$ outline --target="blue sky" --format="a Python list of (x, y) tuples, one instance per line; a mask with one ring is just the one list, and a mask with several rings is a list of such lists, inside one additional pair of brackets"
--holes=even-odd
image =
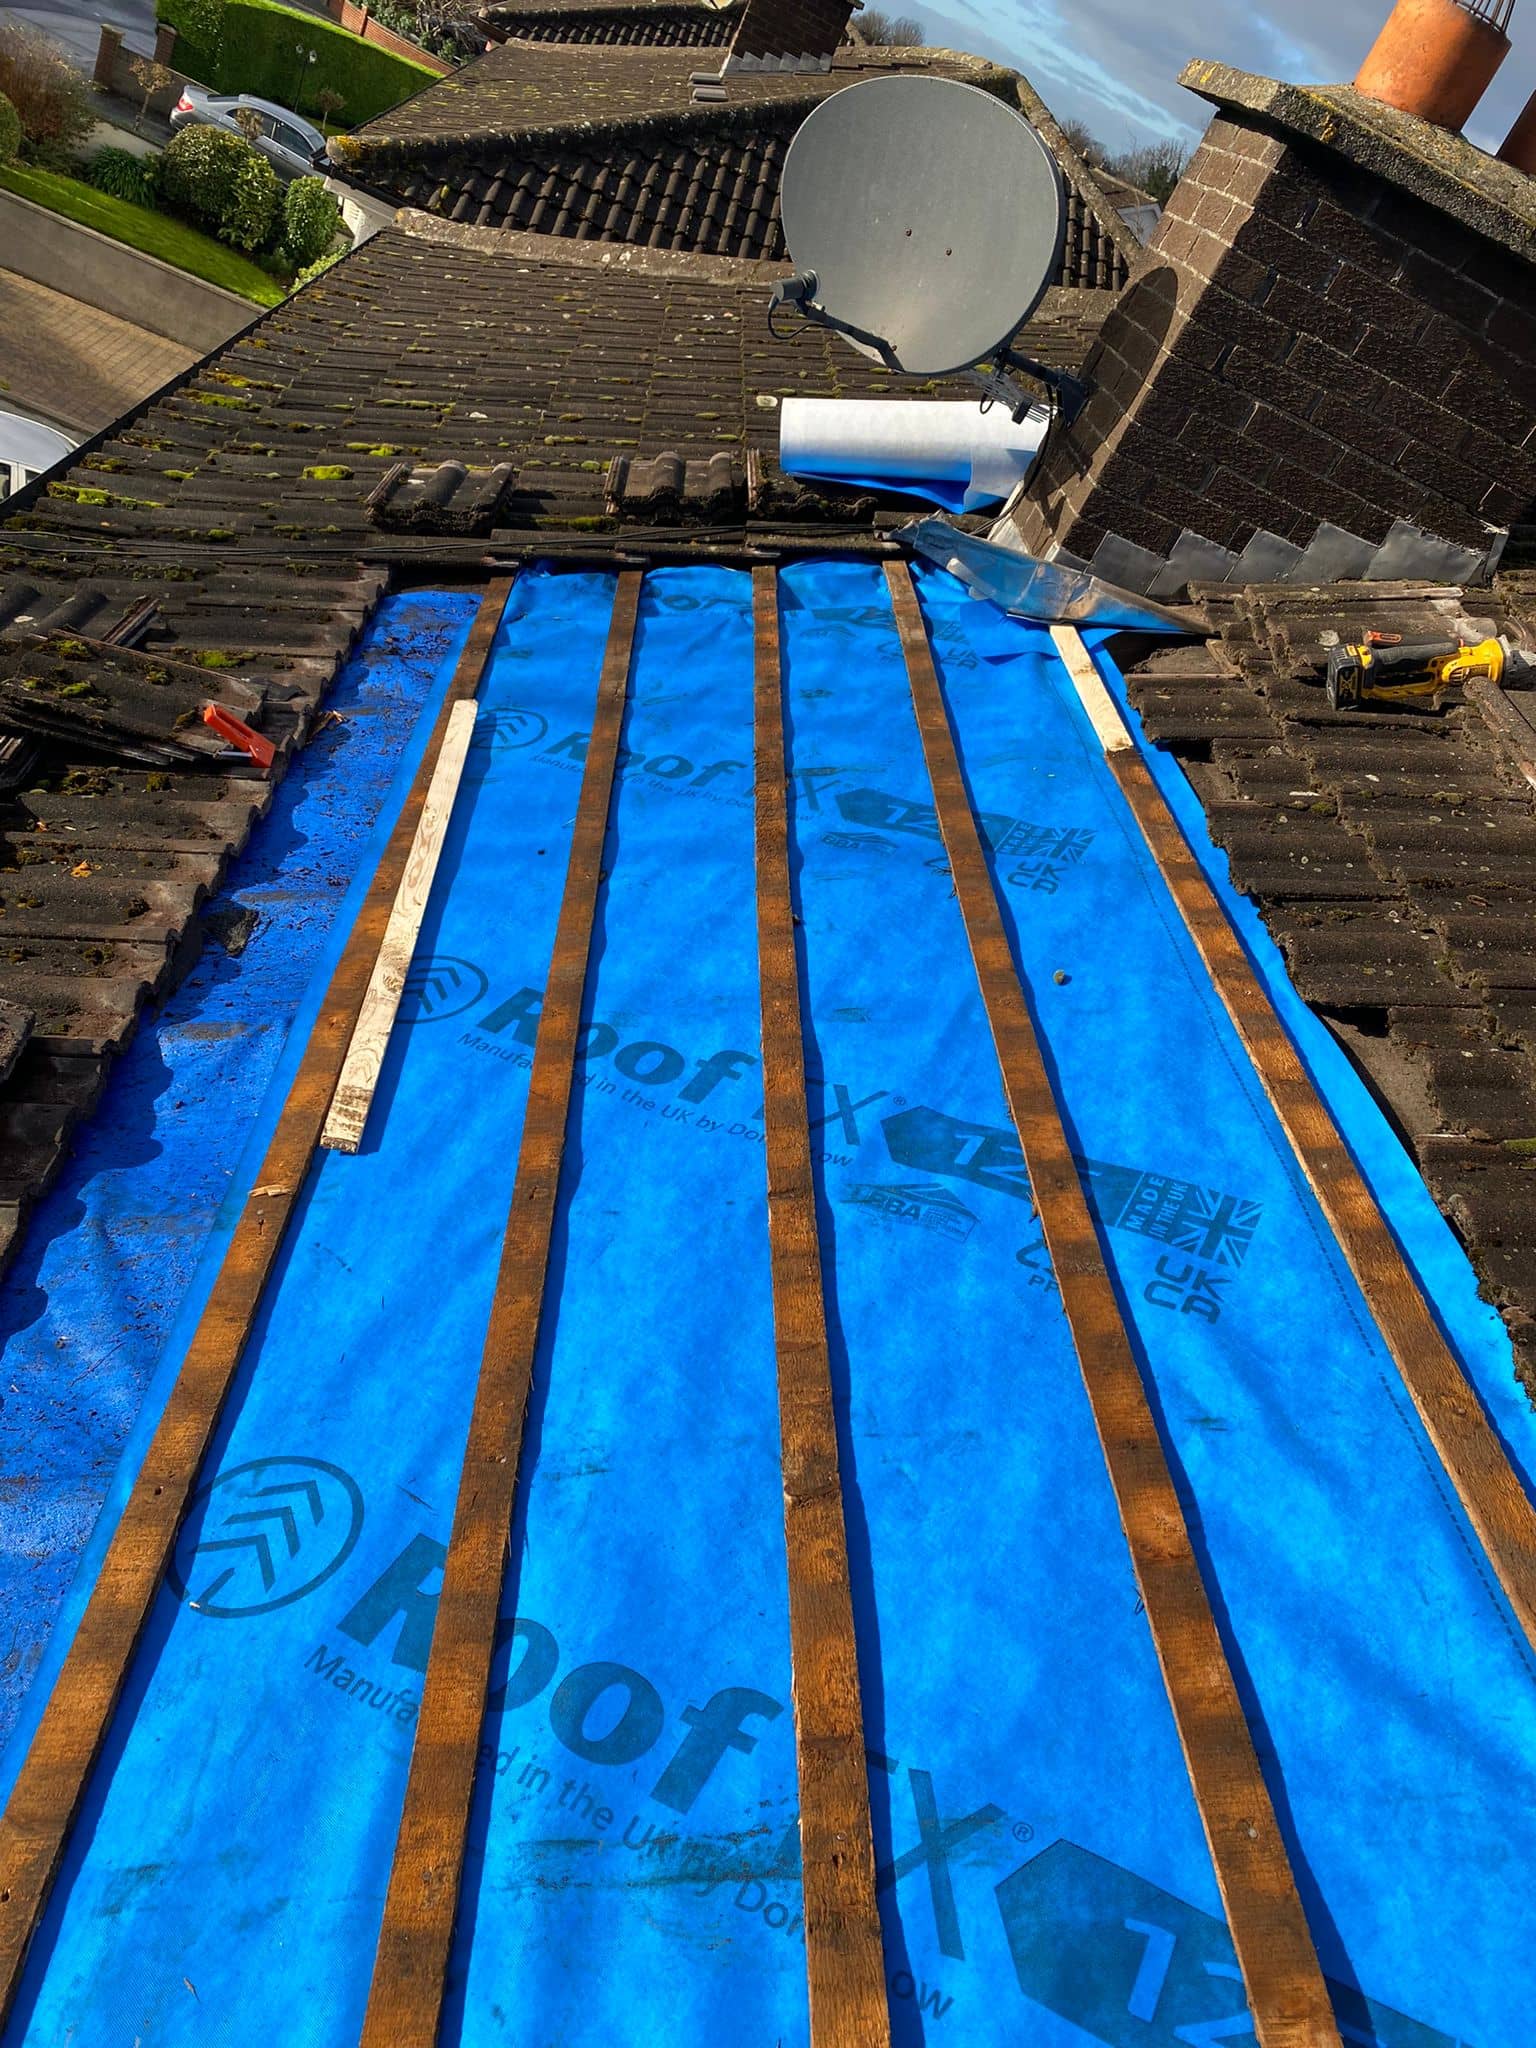
[[(1173, 82), (1186, 61), (1197, 56), (1227, 61), (1247, 70), (1301, 82), (1350, 80), (1389, 10), (1392, 0), (1294, 0), (1270, 14), (1224, 0), (1011, 0), (881, 0), (887, 11), (909, 13), (921, 20), (930, 43), (996, 57), (1025, 73), (1059, 118), (1082, 118), (1112, 151), (1161, 134), (1179, 134), (1191, 142), (1203, 128), (1209, 109)], [(1527, 0), (1515, 11), (1511, 52), (1467, 132), (1483, 147), (1496, 147), (1536, 83), (1536, 0)]]

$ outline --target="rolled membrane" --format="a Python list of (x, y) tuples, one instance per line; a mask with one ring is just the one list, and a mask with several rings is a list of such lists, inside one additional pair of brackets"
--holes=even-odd
[(854, 400), (790, 397), (781, 402), (780, 461), (783, 471), (806, 479), (897, 492), (929, 501), (954, 512), (972, 511), (1007, 498), (1029, 470), (1044, 433), (1047, 415), (1038, 408), (1016, 424), (1002, 403), (983, 411), (980, 401)]

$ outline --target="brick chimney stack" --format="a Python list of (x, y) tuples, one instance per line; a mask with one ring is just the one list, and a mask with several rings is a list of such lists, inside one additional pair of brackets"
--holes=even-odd
[(748, 0), (720, 76), (744, 72), (802, 72), (830, 70), (833, 56), (843, 40), (854, 9), (863, 0)]
[(1362, 575), (1402, 521), (1432, 537), (1449, 564), (1464, 550), (1469, 565), (1496, 545), (1500, 531), (1536, 521), (1536, 187), (1463, 140), (1346, 88), (1297, 87), (1198, 62), (1182, 78), (1218, 111), (1083, 370), (1092, 396), (1073, 426), (1053, 436), (1010, 516), (1024, 549), (1092, 559), (1108, 543), (1117, 565), (1109, 580), (1129, 582), (1126, 564), (1140, 562), (1172, 592), (1174, 560), (1219, 581), (1251, 550), (1277, 574), (1322, 534), (1342, 574)]

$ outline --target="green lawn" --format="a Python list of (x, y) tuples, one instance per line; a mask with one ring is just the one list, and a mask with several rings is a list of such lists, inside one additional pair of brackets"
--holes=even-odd
[(78, 179), (14, 163), (0, 168), (0, 187), (260, 305), (276, 306), (286, 295), (283, 285), (237, 252), (181, 222), (104, 194)]

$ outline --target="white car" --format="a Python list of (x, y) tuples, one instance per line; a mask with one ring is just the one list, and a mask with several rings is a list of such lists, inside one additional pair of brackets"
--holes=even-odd
[(57, 429), (17, 413), (0, 409), (0, 501), (20, 490), (37, 475), (62, 461), (78, 445), (77, 440)]
[(250, 95), (220, 96), (189, 83), (170, 114), (170, 125), (177, 130), (190, 125), (209, 125), (237, 135), (243, 132), (237, 116), (240, 110), (249, 109), (258, 117), (255, 135), (250, 138), (281, 178), (323, 174), (326, 168), (326, 137), (306, 120), (280, 105)]

